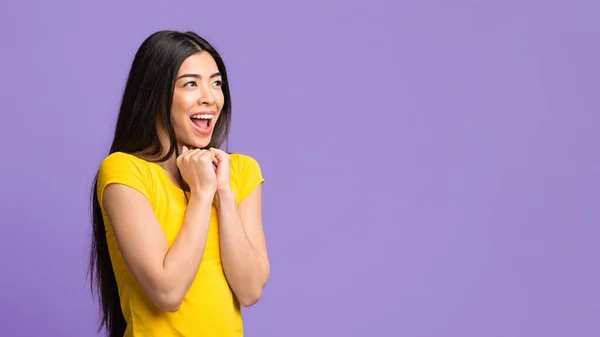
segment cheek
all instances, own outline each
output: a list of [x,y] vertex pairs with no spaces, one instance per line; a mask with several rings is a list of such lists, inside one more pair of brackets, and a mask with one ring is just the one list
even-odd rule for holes
[[186,114],[195,103],[196,102],[195,98],[191,95],[180,94],[173,98],[172,107],[172,111],[174,112],[176,111],[183,114]]
[[181,137],[186,137],[185,135],[189,133],[190,125],[189,117],[185,114],[184,114],[179,111],[172,110],[171,118],[171,122],[176,135],[178,139]]
[[185,128],[188,128],[189,124],[188,126],[189,117],[179,114],[172,113],[171,120],[174,128],[177,134],[183,133]]
[[215,97],[216,103],[218,107],[218,111],[219,111],[217,119],[221,116],[222,111],[224,102],[224,96],[222,92],[218,92],[220,93]]
[[218,94],[215,95],[215,99],[217,104],[220,110],[221,109],[222,109],[224,102],[224,96],[223,92],[219,91]]
[[171,118],[173,125],[177,128],[188,127],[189,115],[190,108],[193,106],[194,102],[189,96],[183,95],[179,95],[178,97],[174,97],[172,106],[171,111]]

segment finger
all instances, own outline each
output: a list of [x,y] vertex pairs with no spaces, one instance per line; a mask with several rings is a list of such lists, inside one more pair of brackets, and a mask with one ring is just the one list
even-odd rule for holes
[[218,155],[215,150],[214,148],[210,148],[209,151],[213,154],[214,160],[216,160],[218,163]]
[[180,157],[188,157],[192,154],[194,153],[195,149],[191,148],[189,148],[186,146],[182,146],[182,151],[181,149]]
[[213,161],[217,159],[216,156],[216,155],[212,149],[207,149],[209,150],[205,150],[210,153],[211,159],[211,161]]
[[188,151],[184,154],[191,154],[189,155],[197,153],[199,149],[198,149],[190,148],[192,149],[188,149]]
[[188,150],[189,149],[185,146],[182,146],[181,150],[177,158],[178,159],[180,159]]
[[198,154],[197,152],[198,159],[200,159],[204,160],[208,162],[212,162],[214,157],[212,153],[208,150],[199,150]]
[[201,150],[199,149],[192,149],[190,150],[189,150],[185,153],[182,155],[182,159],[186,161],[193,160],[194,157],[198,155]]
[[179,165],[184,158],[184,157],[188,152],[188,148],[186,146],[182,146],[181,152],[179,154],[176,159],[177,164]]
[[218,162],[220,162],[227,159],[226,157],[227,153],[219,149],[215,148],[211,148],[211,150],[215,155],[216,159],[217,157]]

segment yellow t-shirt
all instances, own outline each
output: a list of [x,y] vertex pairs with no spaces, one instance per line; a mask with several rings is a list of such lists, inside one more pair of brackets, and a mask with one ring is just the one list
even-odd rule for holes
[[[177,312],[172,313],[164,311],[153,304],[145,294],[127,267],[120,253],[111,225],[102,205],[102,197],[104,189],[109,183],[120,183],[134,188],[147,197],[171,247],[182,225],[187,206],[184,192],[174,184],[161,166],[129,154],[117,152],[108,156],[102,161],[99,171],[97,186],[97,193],[102,209],[110,255],[119,291],[122,310],[127,324],[126,337],[149,336],[167,337],[171,336],[218,337],[243,336],[243,328],[240,306],[228,284],[221,265],[219,239],[219,224],[216,210],[213,206],[207,240],[202,261],[196,277]],[[250,156],[239,154],[231,154],[231,186],[238,204],[256,187],[264,181],[259,164]]]

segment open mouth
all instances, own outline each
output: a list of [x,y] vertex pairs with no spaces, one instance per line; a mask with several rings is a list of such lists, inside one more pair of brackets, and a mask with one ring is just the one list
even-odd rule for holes
[[213,114],[198,114],[190,117],[191,120],[194,125],[201,131],[207,132],[209,131],[211,126],[212,126],[212,120],[214,116]]

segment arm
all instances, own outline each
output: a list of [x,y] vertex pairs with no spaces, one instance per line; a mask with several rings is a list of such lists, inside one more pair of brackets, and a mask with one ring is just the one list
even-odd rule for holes
[[258,185],[237,207],[234,193],[229,189],[216,192],[216,204],[218,210],[222,265],[227,279],[241,305],[248,307],[256,303],[260,298],[264,287],[269,277],[270,269],[262,223],[262,185]]
[[145,293],[156,305],[164,310],[172,312],[178,310],[183,298],[191,285],[197,273],[204,251],[209,226],[213,195],[192,193],[181,231],[170,249],[164,234],[155,216],[150,203],[144,195],[133,188],[120,184],[109,184],[105,189],[103,196],[103,205],[113,228],[120,251],[126,264]]

